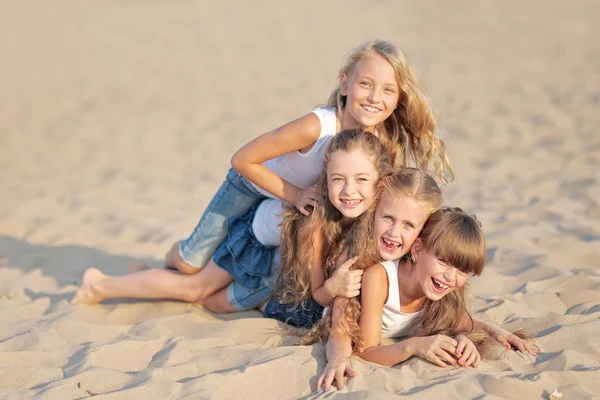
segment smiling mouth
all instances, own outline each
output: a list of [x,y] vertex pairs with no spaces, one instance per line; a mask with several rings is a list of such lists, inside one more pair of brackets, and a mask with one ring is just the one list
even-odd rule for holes
[[347,208],[353,208],[359,205],[362,201],[363,200],[356,200],[340,199],[340,202]]
[[446,290],[450,288],[450,286],[443,283],[439,281],[432,277],[433,287],[436,292],[441,293],[445,292]]
[[397,242],[384,237],[382,237],[381,240],[383,247],[387,252],[392,253],[398,250],[401,246],[401,244]]
[[361,105],[361,107],[365,110],[370,113],[377,113],[381,111],[381,110],[375,107],[374,107],[367,105]]

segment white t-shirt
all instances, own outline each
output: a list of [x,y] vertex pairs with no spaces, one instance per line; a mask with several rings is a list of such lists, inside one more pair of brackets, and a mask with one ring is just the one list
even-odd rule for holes
[[420,313],[420,311],[413,313],[404,313],[400,311],[400,294],[398,280],[398,260],[393,261],[385,261],[381,262],[387,274],[388,280],[388,297],[384,307],[382,319],[382,338],[393,338],[407,336],[413,327],[412,322]]
[[[295,186],[304,189],[316,183],[321,174],[324,167],[324,155],[329,142],[337,132],[336,108],[331,107],[317,108],[312,111],[319,118],[321,125],[321,134],[310,150],[306,154],[298,151],[291,152],[265,162],[264,165]],[[258,186],[254,185],[257,190],[270,198],[262,202],[257,209],[253,220],[252,227],[255,236],[260,243],[271,246],[279,246],[281,233],[282,214],[284,210],[284,202]]]

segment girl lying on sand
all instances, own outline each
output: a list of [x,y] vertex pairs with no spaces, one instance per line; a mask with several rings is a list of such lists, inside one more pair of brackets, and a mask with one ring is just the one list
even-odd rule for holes
[[[406,208],[406,198],[386,198],[385,194],[375,215],[371,237],[384,261],[367,268],[363,276],[360,303],[354,299],[336,298],[331,316],[324,319],[304,338],[305,344],[328,338],[326,349],[328,364],[318,379],[317,388],[328,389],[335,378],[339,389],[343,386],[345,373],[354,376],[348,357],[354,352],[366,360],[384,365],[394,365],[414,356],[426,359],[441,367],[446,364],[477,367],[481,357],[476,345],[482,346],[484,332],[506,347],[514,346],[524,353],[535,355],[540,351],[536,346],[521,338],[504,330],[473,319],[469,314],[465,294],[469,276],[482,273],[486,256],[484,235],[478,220],[459,209],[445,207],[431,214],[407,255],[399,260],[389,261],[388,252],[401,237],[399,227]],[[424,214],[418,210],[418,203],[414,202],[410,220],[423,221]],[[381,346],[381,339],[391,337],[409,337],[397,343]],[[359,232],[347,236],[347,248],[357,247],[354,241]],[[480,328],[483,332],[474,332],[474,328]]]

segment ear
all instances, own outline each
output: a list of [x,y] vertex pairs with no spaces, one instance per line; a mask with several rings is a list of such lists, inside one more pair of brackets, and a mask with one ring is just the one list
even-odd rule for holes
[[339,77],[339,80],[340,94],[344,96],[347,96],[348,88],[348,77],[346,73],[342,73]]
[[416,262],[421,251],[423,247],[422,243],[420,239],[421,238],[417,238],[413,244],[411,248],[411,255],[412,259]]

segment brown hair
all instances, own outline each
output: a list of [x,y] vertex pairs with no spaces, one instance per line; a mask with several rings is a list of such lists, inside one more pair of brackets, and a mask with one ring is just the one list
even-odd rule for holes
[[[445,260],[460,271],[477,275],[481,274],[486,262],[486,247],[484,234],[480,223],[474,215],[469,215],[459,208],[444,207],[430,216],[420,235],[424,250],[438,257]],[[473,321],[468,311],[468,304],[466,299],[467,283],[461,288],[454,290],[437,301],[425,299],[421,313],[415,322],[414,336],[428,336],[441,333],[450,336],[454,336],[472,331]],[[471,328],[465,331],[464,326],[464,319],[466,315],[470,320]],[[408,257],[407,265],[413,268]]]
[[[425,172],[415,168],[402,168],[391,175],[381,179],[378,189],[378,203],[382,196],[389,195],[398,198],[409,197],[415,200],[428,214],[435,211],[442,205],[442,192],[433,178]],[[332,254],[339,254],[343,251],[347,251],[348,256],[358,256],[358,261],[354,264],[352,269],[365,269],[379,262],[380,258],[372,225],[378,204],[372,207],[358,220],[352,226],[340,244],[337,252]],[[360,298],[356,297],[349,300],[344,312],[345,325],[343,330],[352,338],[352,343],[358,346],[364,341],[358,323],[361,309]],[[329,335],[331,324],[331,313],[329,313],[302,338],[301,344],[310,344],[318,341],[325,343]],[[329,263],[326,271],[326,277],[330,277],[335,269]]]
[[[277,281],[276,294],[284,303],[302,303],[311,296],[309,267],[312,260],[322,257],[325,263],[333,263],[333,253],[337,247],[342,233],[342,214],[329,201],[327,185],[327,166],[333,154],[339,151],[349,152],[355,149],[360,149],[371,159],[380,179],[391,172],[391,165],[388,153],[376,136],[358,129],[341,131],[333,137],[325,153],[325,167],[318,182],[316,191],[322,195],[318,206],[314,209],[309,216],[302,215],[297,209],[290,207],[285,211],[281,239],[281,261],[277,274]],[[316,240],[323,244],[319,250],[315,248]],[[300,229],[308,234],[299,235]]]
[[[429,171],[445,184],[454,179],[454,175],[447,155],[444,142],[435,135],[436,124],[432,107],[422,89],[416,74],[405,55],[389,42],[380,40],[372,40],[352,50],[348,55],[346,63],[339,71],[340,76],[345,73],[349,81],[357,65],[361,60],[370,55],[377,55],[388,61],[394,69],[400,92],[397,107],[387,119],[376,127],[382,142],[388,150],[394,167],[400,158],[400,166],[409,166],[411,162],[418,168]],[[337,108],[338,114],[346,107],[346,96],[341,95],[341,89],[339,85],[330,95],[328,105]]]

